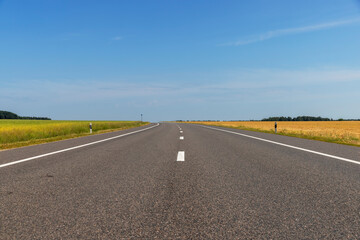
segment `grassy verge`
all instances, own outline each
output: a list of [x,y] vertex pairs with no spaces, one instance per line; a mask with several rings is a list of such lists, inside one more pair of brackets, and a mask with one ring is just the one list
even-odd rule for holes
[[[278,122],[278,130],[277,134],[280,135],[295,137],[314,140],[356,146],[360,146],[360,121],[353,121],[349,122],[345,121],[335,122]],[[274,122],[259,122],[253,121],[255,122],[191,122],[189,123],[231,128],[252,131],[274,134]]]
[[0,150],[32,145],[56,141],[90,135],[89,132],[89,123],[92,122],[93,134],[97,134],[127,129],[142,126],[148,124],[147,122],[133,121],[54,121],[32,120],[0,120]]

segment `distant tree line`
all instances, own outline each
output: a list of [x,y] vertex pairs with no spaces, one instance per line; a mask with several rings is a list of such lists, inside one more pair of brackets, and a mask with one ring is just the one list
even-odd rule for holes
[[0,111],[0,119],[16,119],[33,120],[51,120],[50,118],[44,117],[27,117],[19,116],[16,114],[11,112],[5,111]]
[[262,121],[333,121],[333,119],[320,117],[306,116],[299,116],[294,118],[290,117],[285,117],[281,116],[283,117],[271,117],[262,119]]
[[[360,121],[360,119],[342,119],[344,118],[336,119],[319,117],[307,116],[300,116],[292,118],[293,117],[286,117],[283,116],[279,117],[273,117],[265,118],[261,120],[260,121]],[[222,121],[226,122],[230,122],[235,121],[235,122],[246,121],[258,121],[260,120],[175,120],[178,122],[222,122]]]

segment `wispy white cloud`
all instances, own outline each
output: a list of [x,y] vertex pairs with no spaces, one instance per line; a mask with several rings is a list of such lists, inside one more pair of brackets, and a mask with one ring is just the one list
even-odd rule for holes
[[[132,79],[115,81],[84,81],[62,82],[40,81],[15,82],[0,86],[4,91],[0,99],[0,103],[3,98],[16,98],[20,99],[27,98],[41,102],[47,99],[51,99],[61,102],[75,102],[79,101],[84,102],[95,100],[162,97],[167,99],[171,96],[181,98],[192,96],[204,95],[221,95],[226,97],[229,93],[238,92],[257,91],[260,93],[264,91],[278,89],[313,88],[332,87],[337,90],[340,85],[359,84],[360,80],[360,69],[328,68],[318,69],[287,70],[281,69],[243,69],[235,71],[218,73],[214,77],[214,74],[194,74],[194,76],[186,76],[194,80],[186,84],[183,83],[179,84],[177,76],[157,76],[158,81],[149,83],[143,82],[133,82]],[[169,80],[168,82],[162,81],[162,78]],[[218,79],[222,79],[221,83]]]
[[122,36],[117,36],[113,38],[112,39],[112,40],[117,41],[123,40],[125,38]]
[[[360,86],[360,69],[352,69],[329,67],[318,69],[299,69],[295,70],[281,69],[242,69],[226,72],[191,74],[186,75],[189,80],[186,84],[177,80],[183,79],[184,75],[157,75],[151,77],[158,80],[150,81],[134,81],[131,77],[110,81],[97,80],[87,81],[78,80],[57,82],[47,81],[15,81],[4,83],[0,82],[0,88],[3,92],[0,96],[0,109],[13,109],[23,115],[29,115],[29,109],[39,115],[49,116],[56,119],[96,119],[100,117],[108,119],[134,119],[134,116],[144,109],[144,106],[154,109],[155,119],[160,120],[177,118],[178,110],[171,112],[177,104],[187,106],[186,111],[178,118],[202,118],[206,116],[223,119],[241,118],[242,115],[236,115],[238,111],[242,109],[244,119],[265,117],[269,115],[284,114],[288,115],[313,114],[323,114],[323,116],[356,118],[360,113],[356,107],[359,97],[358,90]],[[214,115],[208,115],[209,106],[214,110]],[[274,110],[273,104],[279,107]],[[273,112],[279,108],[279,112]]]
[[221,44],[223,46],[240,46],[263,41],[282,36],[287,35],[299,34],[302,33],[316,31],[348,25],[360,22],[360,18],[354,18],[352,19],[335,21],[318,24],[292,28],[280,29],[269,31],[260,35],[252,37],[247,37],[243,40]]
[[244,89],[254,89],[277,88],[279,87],[284,88],[289,88],[305,86],[321,86],[333,84],[339,84],[351,82],[360,82],[360,69],[328,68],[322,68],[320,69],[304,69],[298,70],[276,69],[244,69],[237,71],[229,72],[225,74],[227,80],[226,83],[210,85],[213,88]]

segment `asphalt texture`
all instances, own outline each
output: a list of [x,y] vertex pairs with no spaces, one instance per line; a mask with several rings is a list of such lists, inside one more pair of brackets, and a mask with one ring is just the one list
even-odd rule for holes
[[[161,123],[159,126],[127,136],[13,165],[0,168],[0,239],[360,239],[360,165],[326,157],[196,125],[169,123]],[[0,165],[6,163],[95,141],[149,127],[145,126],[140,128],[4,151],[0,152]],[[355,160],[360,162],[360,148],[269,134],[227,129],[233,131]],[[177,161],[177,151],[185,151],[185,162]],[[178,126],[184,131],[181,135]]]

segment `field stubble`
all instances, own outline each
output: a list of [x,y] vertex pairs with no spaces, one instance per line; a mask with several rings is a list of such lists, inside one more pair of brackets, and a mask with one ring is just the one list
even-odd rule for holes
[[[277,134],[323,141],[344,144],[358,146],[360,146],[360,121],[286,121],[278,121],[278,127]],[[192,123],[233,128],[247,130],[264,132],[269,133],[274,133],[274,122],[252,121],[241,121],[235,122],[232,121],[228,122],[190,122]]]
[[103,133],[118,130],[129,129],[127,128],[138,127],[147,124],[146,122],[134,121],[58,121],[50,120],[52,121],[42,120],[0,120],[0,150],[36,144],[72,138],[89,135],[89,123],[92,122],[93,133]]

